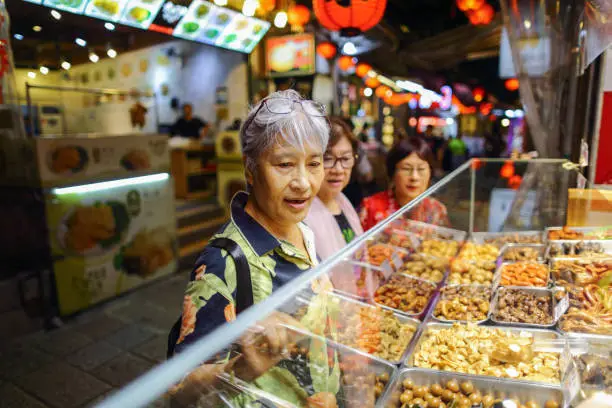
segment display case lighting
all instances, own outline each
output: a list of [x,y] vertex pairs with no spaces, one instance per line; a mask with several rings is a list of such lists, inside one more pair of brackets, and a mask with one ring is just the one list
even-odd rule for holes
[[105,28],[110,31],[114,31],[116,27],[115,26],[113,23],[108,22],[107,21],[104,25]]
[[61,68],[65,70],[69,70],[71,67],[71,63],[67,61],[64,60],[61,64]]
[[39,70],[41,74],[46,75],[49,73],[49,69],[45,66],[40,66]]
[[120,187],[131,186],[164,181],[169,179],[169,173],[159,173],[157,174],[129,178],[102,182],[69,187],[55,188],[51,190],[54,195],[79,194],[86,194],[92,192],[107,190]]
[[90,52],[89,55],[89,60],[93,63],[97,63],[99,60],[100,59],[98,55],[94,52]]
[[60,20],[62,18],[62,14],[56,10],[51,10],[50,13],[52,17],[56,20]]
[[32,71],[28,72],[27,76],[32,79],[35,79],[36,77],[36,73]]
[[42,31],[42,27],[38,25],[36,25],[32,27],[32,30],[35,32],[40,32]]
[[227,0],[214,0],[214,3],[219,6],[226,6],[227,4]]
[[82,47],[85,47],[87,45],[87,41],[81,38],[76,38],[75,41],[76,44]]
[[276,15],[274,19],[274,25],[278,28],[283,28],[286,26],[288,19],[286,12],[282,11],[281,11],[276,14]]
[[117,56],[117,51],[112,48],[109,48],[107,51],[107,56],[111,58],[116,58]]
[[19,41],[24,39],[24,36],[22,35],[23,34],[15,33],[13,37],[17,40],[19,40]]
[[258,1],[254,0],[245,0],[243,4],[242,11],[243,14],[248,17],[253,17],[258,6]]

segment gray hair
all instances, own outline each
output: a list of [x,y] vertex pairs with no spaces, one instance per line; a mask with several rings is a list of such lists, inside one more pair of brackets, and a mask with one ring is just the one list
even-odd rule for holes
[[[250,111],[240,131],[240,135],[243,153],[246,159],[246,167],[251,170],[255,167],[256,159],[274,144],[283,141],[303,150],[307,144],[320,147],[324,152],[328,143],[330,131],[328,121],[316,107],[317,103],[303,98],[295,90],[287,90],[273,93],[253,107]],[[264,102],[267,106],[261,106]]]

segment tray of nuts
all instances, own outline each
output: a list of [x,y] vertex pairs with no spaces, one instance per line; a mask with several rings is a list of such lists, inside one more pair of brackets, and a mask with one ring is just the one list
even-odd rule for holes
[[612,257],[612,240],[597,240],[575,241],[554,241],[550,242],[546,250],[546,259],[567,257],[574,258],[599,258]]
[[427,309],[427,307],[433,299],[436,289],[436,285],[430,282],[420,279],[401,274],[393,274],[387,282],[378,288],[374,294],[372,301],[376,304],[403,314],[415,317],[422,315]]
[[422,253],[440,258],[450,258],[455,256],[459,247],[459,243],[456,241],[445,240],[435,239],[426,239],[421,242],[421,245],[417,251],[418,253]]
[[516,232],[475,232],[471,234],[471,240],[478,244],[491,244],[500,248],[507,244],[513,243],[514,244],[541,244],[543,241],[541,231],[518,231]]
[[502,287],[497,290],[491,303],[490,318],[495,324],[543,328],[550,328],[554,326],[558,317],[554,315],[556,301],[552,290],[540,288],[508,287]]
[[496,263],[493,261],[472,261],[456,259],[451,262],[450,276],[449,274],[448,284],[453,285],[457,284],[472,285],[480,285],[491,286],[493,281],[496,267]]
[[496,261],[500,253],[499,248],[491,244],[477,244],[473,242],[466,242],[461,249],[458,255],[457,259],[473,260]]
[[463,242],[467,236],[467,232],[450,228],[435,225],[413,220],[403,220],[404,228],[408,231],[417,235],[423,239],[438,239],[442,240]]
[[500,259],[504,262],[535,261],[540,261],[544,260],[546,247],[542,244],[505,244],[501,250]]
[[449,261],[445,258],[439,258],[425,254],[412,254],[405,260],[403,266],[399,268],[399,272],[408,275],[417,277],[431,282],[438,283],[442,281],[449,266]]
[[488,315],[490,306],[491,292],[491,288],[486,286],[464,285],[445,286],[442,290],[434,308],[433,315],[436,320],[443,322],[468,321],[478,323],[482,323],[488,320]]
[[501,264],[496,273],[495,282],[499,281],[499,285],[506,286],[542,287],[547,287],[549,280],[549,268],[547,264],[542,263],[535,261],[526,261],[522,262],[508,263],[505,262]]
[[421,368],[405,368],[399,372],[383,397],[381,407],[388,408],[411,407],[421,407],[436,408],[445,407],[468,408],[473,407],[490,408],[494,406],[534,408],[559,408],[565,406],[563,389],[559,386],[544,384],[531,384],[458,373],[453,373]]
[[[476,325],[472,323],[465,324],[427,323],[423,329],[414,350],[405,365],[417,367],[510,379],[514,381],[542,382],[559,385],[567,358],[561,351],[553,350],[536,351],[531,348],[536,342],[563,339],[563,335],[555,331],[540,329]],[[527,349],[531,351],[527,357],[523,354],[515,355],[510,352],[518,345],[520,350]]]

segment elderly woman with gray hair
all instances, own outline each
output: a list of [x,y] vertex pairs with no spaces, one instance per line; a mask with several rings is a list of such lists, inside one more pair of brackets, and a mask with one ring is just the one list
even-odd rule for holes
[[[222,325],[235,319],[237,313],[253,304],[265,300],[274,291],[317,264],[313,232],[302,222],[308,213],[312,200],[316,197],[324,177],[323,155],[329,139],[329,126],[322,106],[310,100],[302,99],[297,92],[291,90],[272,93],[252,109],[242,127],[240,132],[248,191],[236,194],[231,203],[231,218],[214,237],[198,259],[184,297],[182,323],[176,345],[177,352]],[[211,381],[218,373],[232,371],[240,378],[247,381],[261,380],[263,374],[281,360],[292,335],[284,329],[285,325],[300,325],[287,314],[276,313],[257,324],[259,328],[258,336],[264,337],[255,342],[251,334],[246,334],[239,342],[238,357],[231,357],[222,364],[206,364],[187,377],[177,388],[190,384],[202,385]],[[268,345],[265,351],[254,345],[263,343]]]

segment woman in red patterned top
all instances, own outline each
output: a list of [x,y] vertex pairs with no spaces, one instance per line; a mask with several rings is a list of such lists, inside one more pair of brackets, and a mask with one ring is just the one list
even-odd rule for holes
[[[426,142],[416,136],[400,141],[389,151],[386,162],[388,175],[391,182],[390,189],[373,195],[364,199],[361,205],[360,218],[364,231],[369,229],[401,208],[422,193],[428,188],[432,173],[434,158],[432,153]],[[409,219],[442,226],[448,226],[447,209],[442,203],[430,196],[421,200],[407,215]]]

